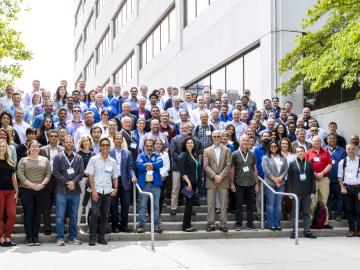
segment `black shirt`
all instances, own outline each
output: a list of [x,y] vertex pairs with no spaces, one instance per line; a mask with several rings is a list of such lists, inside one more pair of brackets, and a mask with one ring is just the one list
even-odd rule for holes
[[15,172],[14,167],[9,165],[6,160],[0,160],[0,170],[1,174],[0,181],[0,190],[14,190],[14,187],[12,181],[12,174]]

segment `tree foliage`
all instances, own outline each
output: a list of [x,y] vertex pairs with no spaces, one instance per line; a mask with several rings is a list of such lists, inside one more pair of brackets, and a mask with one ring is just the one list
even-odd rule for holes
[[[341,81],[343,89],[349,89],[354,85],[359,83],[360,75],[360,0],[317,0],[316,5],[307,11],[307,16],[303,19],[302,26],[305,30],[319,21],[319,19],[325,16],[326,21],[317,32],[308,31],[305,35],[298,35],[295,40],[295,46],[293,50],[286,54],[279,64],[279,70],[281,74],[287,71],[293,71],[292,76],[281,84],[277,91],[284,95],[294,92],[299,85],[309,88],[310,92],[316,92],[329,87],[336,82]],[[360,92],[358,92],[356,97],[360,98]]]
[[25,44],[22,42],[20,37],[21,33],[14,29],[13,23],[17,20],[18,16],[21,11],[21,2],[24,0],[0,0],[0,87],[4,87],[4,85],[8,84],[12,84],[14,80],[21,77],[23,73],[22,65],[21,65],[23,61],[32,60],[32,53],[26,49]]

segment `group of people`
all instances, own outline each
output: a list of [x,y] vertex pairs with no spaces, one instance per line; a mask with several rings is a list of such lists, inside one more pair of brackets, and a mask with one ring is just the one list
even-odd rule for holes
[[[184,203],[183,230],[190,233],[196,231],[191,222],[192,215],[196,214],[192,206],[199,204],[200,198],[207,197],[207,232],[218,230],[228,232],[228,211],[235,213],[235,230],[257,230],[254,222],[255,212],[260,213],[260,177],[275,190],[294,193],[298,196],[303,216],[305,237],[316,238],[310,229],[319,202],[326,210],[326,218],[322,228],[331,229],[328,219],[342,220],[344,205],[349,225],[348,237],[360,236],[360,152],[359,137],[353,134],[349,143],[337,133],[337,123],[331,122],[328,126],[328,131],[320,127],[309,108],[303,108],[301,117],[292,112],[292,104],[289,100],[281,108],[277,97],[264,100],[261,110],[251,98],[251,90],[244,90],[243,95],[232,104],[228,95],[218,88],[213,94],[206,86],[198,96],[186,89],[181,96],[177,87],[157,88],[149,93],[147,86],[133,87],[128,91],[115,84],[88,90],[84,81],[80,81],[77,89],[70,92],[66,81],[62,80],[54,95],[40,87],[40,81],[34,80],[32,84],[33,89],[22,96],[10,85],[6,86],[0,99],[0,208],[0,246],[13,246],[17,244],[10,238],[16,217],[16,205],[19,197],[22,205],[26,243],[30,246],[39,245],[39,234],[42,216],[45,236],[52,234],[51,211],[55,204],[57,246],[65,246],[64,225],[67,219],[69,223],[68,243],[79,245],[78,234],[84,234],[88,227],[89,245],[107,244],[105,236],[110,227],[113,233],[130,232],[128,225],[129,206],[132,200],[133,183],[138,183],[142,190],[153,194],[155,233],[162,233],[161,218],[164,197],[170,197],[170,216],[176,215],[180,204]],[[281,220],[296,216],[292,202],[274,194],[265,187],[266,213],[267,228],[274,231],[281,230]],[[148,196],[140,194],[138,199],[139,215],[138,233],[145,233],[147,226]],[[243,208],[246,204],[246,227],[243,227]],[[216,214],[220,214],[220,225],[215,224]],[[83,221],[82,216],[84,209],[86,214]],[[289,237],[295,237],[295,230]],[[335,217],[330,216],[334,209]]]

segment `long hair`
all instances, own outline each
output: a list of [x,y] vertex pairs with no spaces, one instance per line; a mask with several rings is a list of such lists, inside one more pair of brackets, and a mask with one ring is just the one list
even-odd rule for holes
[[10,137],[8,133],[5,128],[0,128],[0,132],[4,132],[6,135],[6,141],[8,145],[12,144],[10,142]]
[[[275,129],[277,140],[281,140],[279,139],[286,138],[288,136],[287,131],[287,129],[285,125],[280,123],[281,124],[278,124],[275,128]],[[284,130],[283,135],[283,137],[281,138],[279,136],[279,130],[278,132],[279,126],[282,126]]]
[[12,167],[14,166],[14,162],[11,157],[11,151],[9,146],[5,139],[0,139],[0,144],[5,144],[6,146],[6,151],[4,155],[6,162],[7,160],[8,165]]
[[277,146],[277,154],[282,157],[283,155],[282,156],[281,151],[279,145],[276,141],[272,141],[270,142],[269,143],[267,149],[267,155],[270,159],[271,155],[271,150],[270,152],[271,145],[272,145],[276,144]]
[[94,145],[93,141],[90,135],[85,135],[81,137],[78,143],[78,149],[80,150],[84,150],[83,144],[85,139],[87,139],[85,138],[89,139],[90,145],[89,149],[91,150],[93,149],[93,145]]
[[0,127],[2,127],[1,121],[4,115],[7,115],[8,116],[10,120],[9,121],[9,125],[13,126],[11,125],[13,125],[12,118],[11,114],[7,111],[3,111],[0,115]]
[[64,88],[65,90],[65,94],[63,99],[61,100],[64,101],[65,101],[67,97],[67,92],[66,88],[62,85],[58,87],[57,86],[56,94],[55,92],[54,98],[54,102],[56,102],[60,100],[61,99],[60,94],[59,92],[61,88]]
[[182,144],[182,152],[186,152],[187,153],[186,145],[189,140],[192,140],[194,144],[194,146],[191,152],[194,156],[195,158],[196,150],[197,146],[195,140],[192,136],[190,136],[186,138],[185,139]]
[[54,129],[55,128],[54,125],[53,119],[49,116],[45,116],[43,121],[42,121],[41,125],[39,129],[39,133],[38,136],[40,136],[40,134],[43,134],[45,130],[45,121],[48,119],[50,119],[52,124],[50,129]]

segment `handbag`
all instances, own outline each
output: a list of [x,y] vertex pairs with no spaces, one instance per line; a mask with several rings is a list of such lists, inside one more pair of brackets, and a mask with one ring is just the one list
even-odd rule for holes
[[189,190],[185,188],[187,187],[183,187],[181,190],[181,194],[186,198],[190,198],[189,199],[193,197],[194,196],[194,192],[193,190]]

